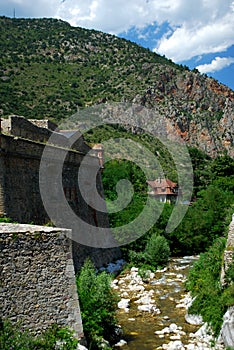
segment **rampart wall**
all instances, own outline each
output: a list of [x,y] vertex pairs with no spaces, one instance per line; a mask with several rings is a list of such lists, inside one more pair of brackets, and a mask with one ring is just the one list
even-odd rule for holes
[[[48,144],[52,131],[33,124],[21,117],[14,116],[7,120],[3,120],[1,124],[0,141],[0,217],[8,217],[21,224],[0,224],[0,232],[2,252],[1,259],[2,272],[1,277],[3,290],[0,300],[3,306],[1,317],[21,322],[26,328],[38,330],[43,329],[54,323],[71,326],[81,338],[83,333],[76,288],[74,273],[80,269],[86,258],[90,257],[97,267],[104,265],[120,257],[120,251],[117,247],[112,249],[96,248],[81,244],[73,239],[72,223],[67,222],[63,229],[34,225],[42,225],[51,221],[44,207],[40,190],[44,183],[52,189],[50,196],[50,204],[54,211],[58,213],[61,218],[65,215],[61,202],[58,198],[64,197],[69,209],[85,222],[94,227],[108,227],[108,218],[106,213],[95,209],[84,200],[78,182],[78,174],[81,163],[85,154],[85,171],[90,175],[92,168],[98,169],[96,179],[96,186],[99,193],[103,196],[100,159],[94,153],[90,155],[86,154],[90,149],[84,142],[82,137],[74,142],[71,148],[64,131],[56,135],[56,140]],[[41,180],[39,175],[41,160],[46,144],[49,151],[46,160],[45,167],[48,172],[48,176]],[[64,156],[62,174],[58,174],[60,159]],[[63,220],[54,222],[58,228]],[[88,233],[81,231],[80,235],[85,237]],[[56,195],[60,190],[60,197]],[[87,177],[87,186],[90,188]]]
[[[22,223],[44,224],[51,221],[45,209],[41,196],[39,181],[39,172],[41,160],[46,143],[51,135],[52,131],[38,127],[21,117],[14,116],[10,118],[10,127],[8,130],[8,134],[4,133],[0,134],[0,216],[5,216],[10,218],[17,222]],[[54,144],[46,145],[49,149],[49,158],[47,159],[46,166],[50,167],[49,176],[44,179],[52,190],[50,201],[51,206],[54,207],[56,212],[61,212],[61,219],[64,214],[64,210],[57,194],[60,187],[60,175],[57,170],[61,158],[65,153],[66,155],[62,171],[62,183],[63,191],[62,196],[65,195],[67,203],[77,216],[92,226],[108,227],[108,218],[105,213],[97,211],[88,205],[81,194],[78,182],[78,176],[79,168],[86,151],[91,149],[83,143],[83,139],[78,139],[73,146],[80,149],[70,148],[66,137],[61,134],[56,134],[56,142],[59,143],[60,147]],[[119,249],[112,249],[92,248],[86,245],[85,246],[73,241],[73,251],[75,270],[79,270],[87,256],[91,257],[97,267],[107,263],[121,255]],[[91,155],[86,157],[87,174],[92,172],[91,167],[99,168],[99,159]],[[97,174],[96,184],[98,192],[103,195],[101,176],[101,169]],[[56,222],[56,226],[62,227],[63,221]],[[72,228],[72,224],[67,223],[66,228]],[[81,233],[86,235],[86,231]],[[87,187],[89,186],[87,179]]]

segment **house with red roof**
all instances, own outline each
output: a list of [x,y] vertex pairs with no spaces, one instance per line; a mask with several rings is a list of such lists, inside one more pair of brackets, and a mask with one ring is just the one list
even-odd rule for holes
[[149,195],[154,197],[163,203],[169,203],[174,202],[177,198],[179,193],[178,184],[173,182],[170,180],[166,178],[159,178],[153,181],[147,181],[148,184],[150,188],[150,190],[148,193]]

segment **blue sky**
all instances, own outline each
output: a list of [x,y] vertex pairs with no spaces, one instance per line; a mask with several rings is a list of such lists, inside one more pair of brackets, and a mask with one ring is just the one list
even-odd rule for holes
[[228,0],[110,0],[39,0],[35,1],[27,0],[0,0],[0,15],[12,17],[15,9],[15,17],[47,17],[60,18],[75,26],[79,26],[90,29],[96,29],[128,39],[169,58],[174,62],[185,65],[192,69],[196,68],[201,72],[213,77],[234,90],[234,0]]

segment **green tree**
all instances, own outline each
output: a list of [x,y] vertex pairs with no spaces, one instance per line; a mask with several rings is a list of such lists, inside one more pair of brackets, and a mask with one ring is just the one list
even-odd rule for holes
[[111,287],[111,277],[105,272],[98,274],[96,274],[94,266],[90,259],[87,259],[84,264],[77,279],[77,284],[79,297],[84,330],[85,335],[90,345],[90,349],[96,349],[98,340],[100,337],[104,337],[105,339],[109,340],[115,324],[115,314],[117,307],[118,298],[116,293],[114,293]]
[[227,177],[233,175],[234,175],[234,159],[233,159],[227,155],[223,155],[225,156],[222,156],[215,158],[211,164],[210,169],[211,174],[213,179],[217,178],[218,177]]
[[146,263],[156,268],[165,265],[168,261],[168,259],[170,255],[170,250],[169,245],[165,237],[157,235],[158,234],[153,234],[148,241],[145,248],[144,255],[145,263]]

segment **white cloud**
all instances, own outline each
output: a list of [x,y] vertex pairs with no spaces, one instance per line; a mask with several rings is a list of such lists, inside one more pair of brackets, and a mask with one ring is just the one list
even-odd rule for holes
[[[73,0],[67,0],[61,4],[57,10],[56,16],[67,20],[74,25],[89,28],[94,28],[106,32],[118,34],[118,33],[126,31],[134,26],[137,27],[142,28],[155,21],[155,16],[152,12],[152,4],[150,0],[147,4],[146,0],[111,0],[85,0],[81,1]],[[77,11],[74,13],[74,8]]]
[[233,63],[234,63],[234,57],[216,57],[215,59],[210,62],[212,63],[200,65],[196,67],[201,73],[212,73],[220,70],[226,67],[227,67]]
[[233,14],[227,14],[222,18],[220,18],[213,22],[201,24],[190,27],[186,22],[181,27],[176,29],[170,37],[163,37],[159,42],[158,47],[154,50],[160,54],[164,54],[176,62],[184,61],[196,56],[209,53],[213,53],[225,51],[229,47],[234,44],[234,34],[233,36],[234,25]]
[[27,0],[0,0],[1,4],[1,14],[12,16],[14,7],[16,10],[16,16],[21,17],[56,17],[67,21],[74,26],[78,26],[100,30],[111,33],[118,34],[134,27],[139,30],[145,28],[150,24],[155,23],[159,26],[166,22],[169,24],[171,31],[159,41],[155,50],[160,53],[177,62],[183,61],[193,57],[207,53],[224,51],[229,47],[234,44],[234,0],[228,0],[127,0],[49,0],[39,0],[35,1]]
[[[234,15],[233,2],[228,0],[224,2],[221,0],[216,0],[212,1],[208,0],[201,0],[197,1],[186,1],[187,7],[184,3],[179,10],[174,12],[174,17],[171,17],[171,24],[178,25],[171,36],[167,37],[162,37],[157,46],[154,50],[160,54],[164,54],[169,58],[176,62],[179,62],[187,60],[199,55],[210,53],[215,53],[224,51],[234,44]],[[185,2],[181,0],[180,5]],[[187,19],[185,13],[187,10]],[[191,7],[189,11],[189,6]]]

